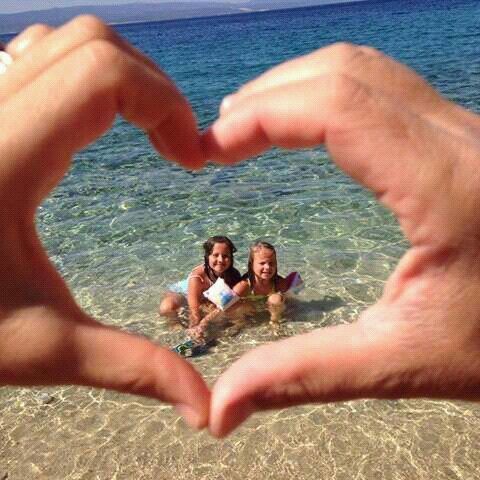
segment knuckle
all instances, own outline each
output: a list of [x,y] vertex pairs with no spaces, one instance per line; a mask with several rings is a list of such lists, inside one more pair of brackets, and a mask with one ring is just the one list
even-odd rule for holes
[[43,35],[49,33],[52,29],[51,27],[45,24],[41,23],[36,23],[26,28],[28,29],[24,30],[24,34],[31,36],[35,36],[34,37]]
[[349,92],[350,92],[353,86],[353,82],[351,78],[346,74],[342,72],[334,72],[330,77],[330,85],[333,93],[337,96],[344,96]]
[[361,52],[369,56],[376,57],[382,57],[383,55],[379,50],[373,47],[366,45],[360,45],[359,48]]
[[112,67],[117,67],[122,64],[121,59],[122,52],[113,44],[107,40],[97,39],[89,42],[82,47],[82,64],[85,69],[95,75],[101,70],[112,69]]
[[18,57],[23,54],[26,50],[40,41],[50,33],[54,29],[46,24],[36,23],[31,25],[21,32],[21,33],[11,40],[7,47],[7,51],[15,57]]
[[93,15],[88,14],[84,14],[77,17],[72,21],[71,25],[80,35],[85,36],[90,38],[105,39],[114,39],[114,33],[112,29],[105,24],[102,20],[97,17]]
[[359,54],[360,50],[358,46],[348,42],[337,42],[331,46],[331,53],[342,61],[348,63],[351,59],[356,57]]
[[347,72],[357,69],[358,65],[365,61],[367,57],[361,46],[356,45],[348,42],[338,42],[329,47],[329,56],[335,60],[332,63],[332,71]]
[[334,111],[339,112],[354,108],[365,101],[365,95],[366,93],[364,87],[356,80],[347,74],[340,72],[336,72],[330,76],[331,107]]
[[345,41],[341,41],[335,43],[331,45],[332,50],[339,54],[343,53],[345,54],[349,54],[354,51],[358,49],[358,46],[350,42]]

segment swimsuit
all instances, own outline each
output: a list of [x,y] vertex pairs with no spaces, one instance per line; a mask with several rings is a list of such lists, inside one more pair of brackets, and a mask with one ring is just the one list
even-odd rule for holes
[[249,286],[249,292],[247,296],[247,298],[251,299],[252,300],[257,300],[264,299],[271,295],[271,294],[276,293],[275,286],[275,282],[272,283],[272,287],[270,292],[267,294],[255,294],[254,289],[251,284],[249,278],[247,278],[247,282]]
[[[203,284],[204,279],[201,275],[197,274],[191,273],[187,278],[179,281],[169,286],[168,289],[169,291],[180,294],[186,296],[188,295],[188,283],[191,278],[199,278]],[[211,280],[207,277],[209,283],[208,288],[213,284]],[[197,268],[196,266],[194,270]]]

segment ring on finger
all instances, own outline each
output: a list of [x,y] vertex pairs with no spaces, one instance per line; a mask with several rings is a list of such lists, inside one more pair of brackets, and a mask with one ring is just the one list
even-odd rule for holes
[[5,73],[10,65],[12,64],[13,60],[11,56],[5,51],[4,50],[4,45],[0,43],[0,75]]

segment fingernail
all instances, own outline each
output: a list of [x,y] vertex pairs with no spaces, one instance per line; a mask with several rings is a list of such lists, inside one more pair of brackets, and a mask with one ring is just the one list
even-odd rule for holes
[[6,72],[8,68],[12,63],[13,62],[12,58],[9,54],[2,50],[1,52],[0,50],[0,74],[2,74]]
[[229,95],[225,97],[224,98],[221,103],[220,109],[220,113],[224,113],[229,109],[231,108],[233,101],[233,95]]
[[203,418],[203,416],[196,411],[191,405],[179,403],[174,405],[175,410],[182,416],[187,424],[192,428],[196,430],[201,430],[206,426],[207,420]]

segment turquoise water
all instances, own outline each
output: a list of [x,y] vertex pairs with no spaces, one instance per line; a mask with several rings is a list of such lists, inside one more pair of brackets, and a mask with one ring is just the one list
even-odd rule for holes
[[[321,148],[289,152],[274,150],[231,168],[208,167],[199,173],[186,172],[156,156],[140,131],[119,120],[111,131],[76,157],[70,173],[39,210],[38,226],[48,252],[83,307],[103,322],[145,335],[162,344],[172,345],[184,338],[184,329],[158,317],[156,311],[160,297],[170,283],[184,277],[201,259],[201,243],[212,234],[226,234],[238,246],[236,265],[244,270],[249,242],[260,237],[277,245],[280,273],[299,270],[307,283],[301,297],[288,308],[280,326],[272,328],[260,312],[256,321],[239,331],[227,330],[209,355],[193,361],[210,383],[241,354],[254,346],[322,326],[353,321],[360,311],[380,297],[384,282],[407,247],[393,217],[375,202],[373,197],[341,173]],[[4,389],[0,394],[0,479],[4,469],[11,479],[205,478],[396,479],[474,479],[480,466],[477,457],[480,410],[475,405],[440,402],[357,402],[325,406],[309,406],[253,417],[226,441],[216,442],[204,434],[193,436],[169,408],[143,399],[78,388],[30,390]],[[236,16],[118,26],[120,33],[162,65],[192,102],[202,128],[215,119],[221,98],[276,63],[340,40],[374,46],[415,68],[449,98],[480,112],[480,1],[370,2]],[[66,441],[72,454],[67,459],[61,451]]]

